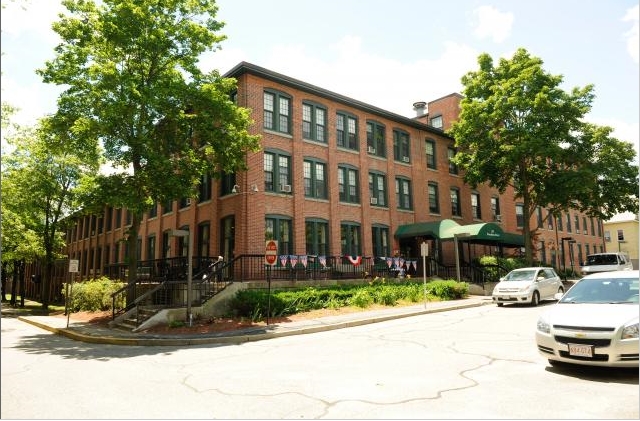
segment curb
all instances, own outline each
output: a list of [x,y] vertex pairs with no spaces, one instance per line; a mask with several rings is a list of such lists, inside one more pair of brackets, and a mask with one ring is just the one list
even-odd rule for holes
[[80,332],[78,328],[69,327],[65,328],[54,327],[27,316],[19,316],[17,319],[51,332],[71,339],[88,343],[133,346],[181,346],[215,344],[239,344],[288,336],[315,333],[370,324],[403,318],[466,308],[478,307],[487,304],[491,304],[491,301],[484,302],[480,301],[460,304],[444,307],[420,310],[413,310],[405,312],[323,324],[320,318],[315,321],[319,325],[296,327],[288,327],[284,325],[274,325],[271,331],[265,332],[265,327],[250,328],[232,333],[213,334],[203,337],[202,335],[185,337],[149,336],[123,337],[99,334],[93,335]]

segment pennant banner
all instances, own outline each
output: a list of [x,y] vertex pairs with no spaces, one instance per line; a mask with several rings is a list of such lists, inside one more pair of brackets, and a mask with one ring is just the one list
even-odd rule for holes
[[362,256],[349,256],[351,255],[347,256],[349,260],[354,266],[358,266],[360,265],[362,260]]
[[294,255],[290,255],[289,258],[291,265],[292,268],[296,266],[298,261],[298,256]]

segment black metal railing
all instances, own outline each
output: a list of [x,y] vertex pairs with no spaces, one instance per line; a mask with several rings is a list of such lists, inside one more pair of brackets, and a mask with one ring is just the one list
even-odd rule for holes
[[[159,268],[153,271],[142,271],[138,273],[135,282],[127,285],[112,294],[112,319],[134,308],[138,312],[140,308],[148,306],[187,307],[188,267],[184,258],[172,258],[139,263],[139,268]],[[194,269],[192,269],[192,305],[198,306],[216,294],[230,282],[225,275],[228,271],[229,264],[219,259],[196,257],[194,261]],[[123,306],[119,306],[118,303],[127,303]],[[149,265],[144,263],[154,263]]]
[[[191,302],[192,306],[199,306],[218,293],[232,282],[279,280],[297,281],[380,278],[391,278],[430,277],[437,276],[443,279],[457,279],[458,269],[455,265],[445,265],[432,258],[425,258],[426,268],[423,269],[423,258],[384,258],[336,256],[294,255],[279,256],[275,265],[266,265],[265,256],[261,255],[241,255],[229,261],[224,261],[207,257],[194,257],[192,281]],[[113,309],[113,318],[134,308],[137,312],[146,307],[187,307],[187,263],[185,257],[179,257],[139,262],[136,283],[126,285],[112,295]],[[482,285],[487,282],[497,281],[507,270],[497,265],[478,266],[464,262],[459,267],[461,280]],[[122,265],[114,265],[105,268],[105,273],[109,270],[125,278],[127,274]],[[118,308],[116,303],[128,301],[127,305]]]

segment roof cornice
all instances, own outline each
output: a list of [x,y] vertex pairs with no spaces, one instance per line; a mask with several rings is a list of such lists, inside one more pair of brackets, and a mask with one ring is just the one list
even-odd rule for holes
[[251,74],[297,89],[346,105],[359,109],[368,113],[389,119],[422,130],[454,139],[443,131],[418,121],[374,106],[345,96],[296,79],[244,61],[242,61],[222,76],[235,78],[246,73]]

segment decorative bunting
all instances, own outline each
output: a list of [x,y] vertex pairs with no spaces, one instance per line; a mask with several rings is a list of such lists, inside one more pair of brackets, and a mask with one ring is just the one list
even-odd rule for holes
[[325,267],[326,267],[326,256],[318,256],[319,261],[322,266]]
[[299,255],[300,261],[305,268],[307,267],[308,260],[308,256],[306,255],[301,255],[300,257]]
[[354,256],[348,255],[350,256],[347,256],[349,260],[354,266],[358,266],[361,264],[362,260],[362,256]]
[[385,259],[387,264],[389,268],[391,268],[393,260],[391,257],[386,257]]
[[293,268],[297,265],[298,260],[298,256],[296,255],[290,255],[289,258],[291,265],[292,269]]
[[281,264],[283,267],[286,266],[287,261],[288,257],[287,255],[280,255],[279,257]]

